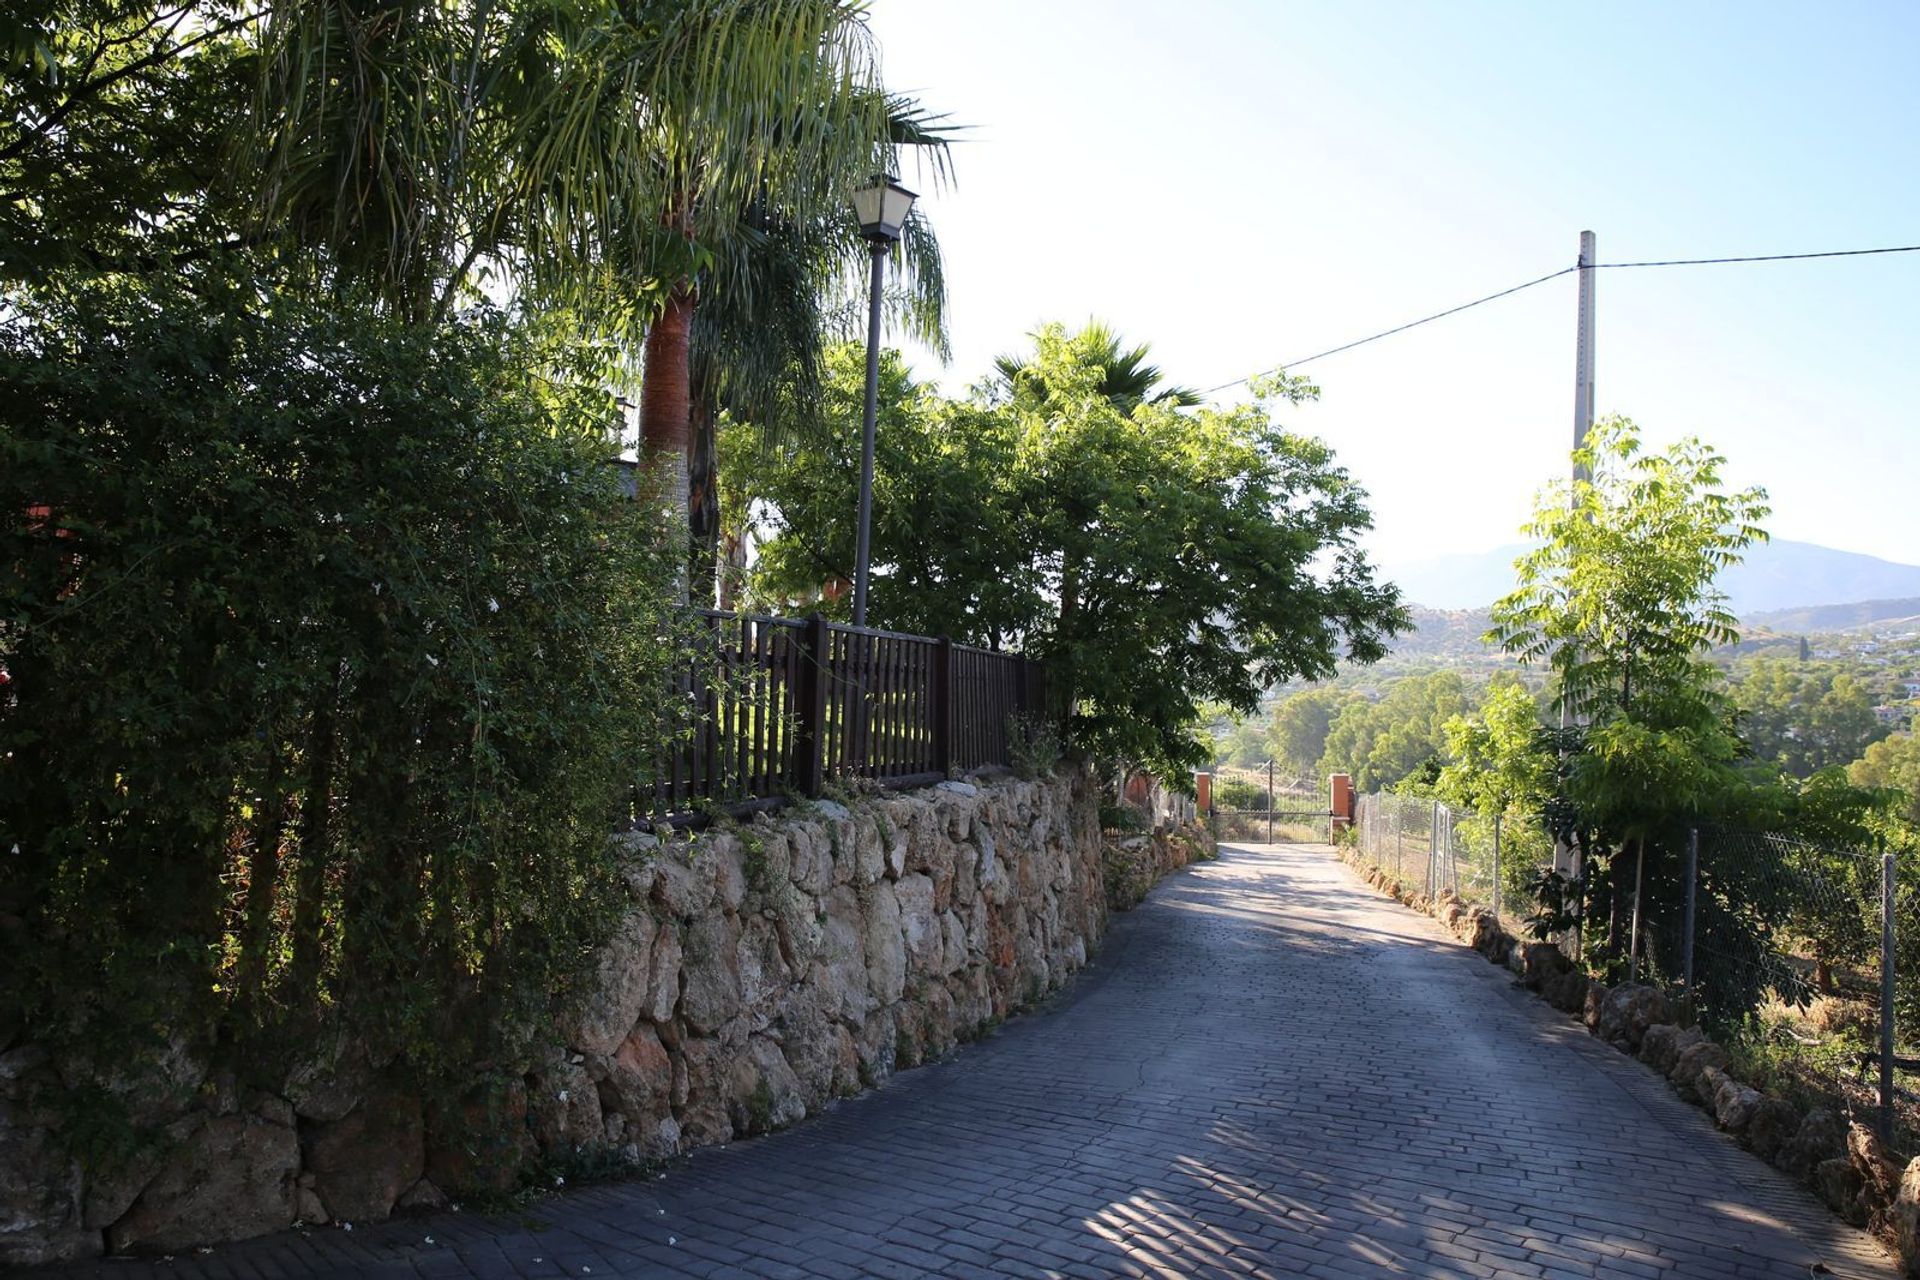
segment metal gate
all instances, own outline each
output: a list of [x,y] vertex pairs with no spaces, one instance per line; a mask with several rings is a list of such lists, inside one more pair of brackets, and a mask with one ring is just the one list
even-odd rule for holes
[[1209,816],[1215,839],[1229,843],[1330,844],[1332,821],[1336,816],[1330,806],[1328,788],[1316,781],[1282,778],[1271,764],[1258,769],[1223,769],[1214,771],[1212,785],[1213,804]]

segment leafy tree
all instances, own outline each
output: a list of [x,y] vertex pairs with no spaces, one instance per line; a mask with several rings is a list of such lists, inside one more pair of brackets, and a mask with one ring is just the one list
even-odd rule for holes
[[1490,686],[1476,716],[1455,716],[1444,725],[1447,761],[1435,789],[1440,798],[1450,805],[1488,816],[1526,815],[1539,812],[1554,789],[1554,762],[1549,742],[1543,737],[1539,708],[1532,694],[1515,680]]
[[1464,681],[1457,671],[1443,670],[1393,681],[1379,701],[1352,700],[1333,718],[1319,765],[1321,775],[1345,771],[1353,776],[1356,787],[1363,791],[1392,787],[1430,762],[1441,760],[1447,749],[1447,722],[1471,709],[1471,697]]
[[1828,766],[1848,764],[1888,731],[1874,717],[1872,696],[1853,674],[1832,664],[1794,665],[1765,657],[1755,659],[1731,686],[1743,739],[1756,757],[1774,762],[1792,776],[1805,778]]
[[[1150,346],[1143,343],[1124,350],[1119,335],[1096,320],[1081,331],[1086,350],[1084,360],[1099,370],[1097,393],[1124,414],[1143,404],[1159,404],[1193,408],[1203,401],[1198,393],[1185,387],[1165,386],[1162,371],[1149,362]],[[1006,394],[1015,398],[1023,392],[1026,380],[1040,372],[1027,358],[1011,354],[999,356],[994,366]]]
[[1910,733],[1900,733],[1869,745],[1862,756],[1847,766],[1847,777],[1856,786],[1886,790],[1894,793],[1894,815],[1916,833],[1920,833],[1920,737]]
[[[1047,661],[1071,736],[1083,749],[1181,776],[1210,755],[1196,731],[1204,701],[1251,713],[1262,689],[1298,676],[1328,677],[1338,654],[1371,661],[1405,618],[1392,589],[1376,583],[1354,540],[1369,524],[1363,496],[1322,443],[1283,431],[1262,405],[1189,412],[1166,400],[1122,411],[1104,391],[1111,336],[1098,329],[1073,335],[1055,325],[1041,331],[1016,388],[991,388],[956,403],[913,386],[898,369],[883,370],[883,408],[877,448],[871,613],[876,622],[997,646],[1017,645]],[[771,524],[759,589],[788,592],[851,568],[854,469],[845,465],[850,425],[821,443],[793,449],[759,476]],[[854,404],[855,388],[829,388],[828,403]],[[1292,383],[1266,387],[1277,398],[1310,394]],[[850,355],[839,360],[837,382],[854,372]]]
[[589,376],[493,313],[430,330],[288,289],[262,299],[251,275],[219,292],[175,280],[21,300],[0,324],[0,657],[0,849],[0,897],[10,918],[0,932],[0,1019],[130,1073],[170,1035],[199,1051],[217,1046],[263,1074],[305,1038],[344,1021],[406,1069],[462,1089],[549,1024],[621,899],[606,832],[675,722],[665,702],[670,655],[665,540],[644,505],[621,501],[602,456],[610,399]]
[[172,263],[203,257],[237,238],[247,219],[235,196],[214,182],[229,144],[231,122],[249,113],[253,60],[249,41],[260,16],[254,7],[219,2],[172,4],[151,0],[17,0],[0,13],[0,282],[40,281],[61,270],[155,270]]
[[1696,439],[1686,439],[1657,454],[1643,454],[1637,428],[1626,418],[1610,417],[1595,425],[1585,447],[1573,454],[1580,479],[1547,489],[1526,532],[1540,544],[1516,563],[1520,584],[1494,607],[1489,639],[1528,663],[1548,664],[1557,678],[1561,706],[1576,719],[1550,819],[1583,852],[1583,916],[1605,914],[1598,940],[1604,958],[1624,956],[1633,887],[1641,884],[1657,900],[1678,901],[1678,862],[1686,824],[1721,810],[1741,781],[1733,765],[1742,752],[1720,674],[1705,658],[1711,647],[1737,638],[1736,622],[1714,580],[1753,541],[1764,538],[1765,493],[1755,488],[1729,494],[1722,487],[1723,458]]
[[1253,768],[1263,766],[1270,756],[1267,726],[1252,718],[1244,718],[1231,724],[1226,733],[1216,731],[1214,735],[1216,762],[1236,767]]
[[1315,772],[1323,755],[1334,720],[1354,696],[1331,685],[1301,690],[1285,697],[1277,704],[1268,738],[1270,754],[1290,773],[1303,776]]
[[1715,713],[1716,678],[1704,665],[1707,650],[1738,638],[1737,621],[1714,580],[1752,542],[1765,540],[1766,494],[1756,487],[1730,494],[1722,490],[1723,458],[1697,439],[1684,439],[1661,453],[1643,455],[1637,426],[1615,415],[1594,425],[1584,448],[1573,455],[1584,479],[1552,486],[1542,495],[1524,532],[1540,544],[1516,562],[1520,585],[1495,605],[1488,639],[1529,663],[1546,663],[1557,677],[1563,705],[1577,717],[1594,719],[1645,713],[1659,718]]
[[[1,33],[22,74],[0,76],[0,277],[31,281],[60,268],[123,273],[170,269],[234,251],[304,270],[309,287],[352,291],[411,323],[434,323],[487,297],[513,296],[522,309],[595,338],[618,338],[602,376],[631,378],[632,344],[642,344],[641,429],[650,450],[670,461],[703,556],[710,564],[717,523],[709,480],[717,460],[710,429],[720,411],[757,412],[775,390],[808,390],[824,317],[843,294],[849,266],[867,262],[846,195],[906,147],[945,173],[943,124],[910,99],[885,93],[863,6],[853,0],[644,0],[623,6],[571,0],[533,5],[385,0],[359,6],[300,0],[262,8],[221,0],[24,0]],[[939,336],[939,250],[922,216],[908,224],[899,313],[918,336]],[[696,444],[701,486],[690,494],[685,477]],[[702,306],[717,313],[694,330]]]

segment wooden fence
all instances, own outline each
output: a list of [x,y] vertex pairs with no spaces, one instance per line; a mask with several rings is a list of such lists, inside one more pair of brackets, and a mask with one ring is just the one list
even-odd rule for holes
[[1046,714],[1045,669],[1022,656],[989,651],[945,640],[831,623],[817,616],[806,621],[697,609],[690,658],[675,680],[687,715],[687,729],[658,762],[651,796],[637,795],[633,819],[674,819],[710,806],[739,809],[791,794],[814,798],[831,782],[864,779],[895,787],[922,785],[971,768],[1010,764],[1010,721]]

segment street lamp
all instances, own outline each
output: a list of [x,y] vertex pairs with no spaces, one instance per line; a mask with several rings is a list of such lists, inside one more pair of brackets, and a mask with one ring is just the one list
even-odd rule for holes
[[853,613],[854,626],[865,626],[869,571],[871,507],[877,410],[878,368],[884,262],[892,246],[901,238],[903,227],[916,196],[891,175],[879,174],[865,187],[852,192],[852,203],[862,236],[867,240],[872,253],[860,492],[859,497]]

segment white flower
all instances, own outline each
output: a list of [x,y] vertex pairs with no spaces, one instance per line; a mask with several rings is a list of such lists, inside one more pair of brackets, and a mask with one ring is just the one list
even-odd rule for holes
[[424,1243],[428,1245],[434,1245],[435,1243],[433,1236],[426,1236],[424,1239]]
[[496,613],[500,610],[500,606],[496,598],[490,597],[488,603],[489,611]]

